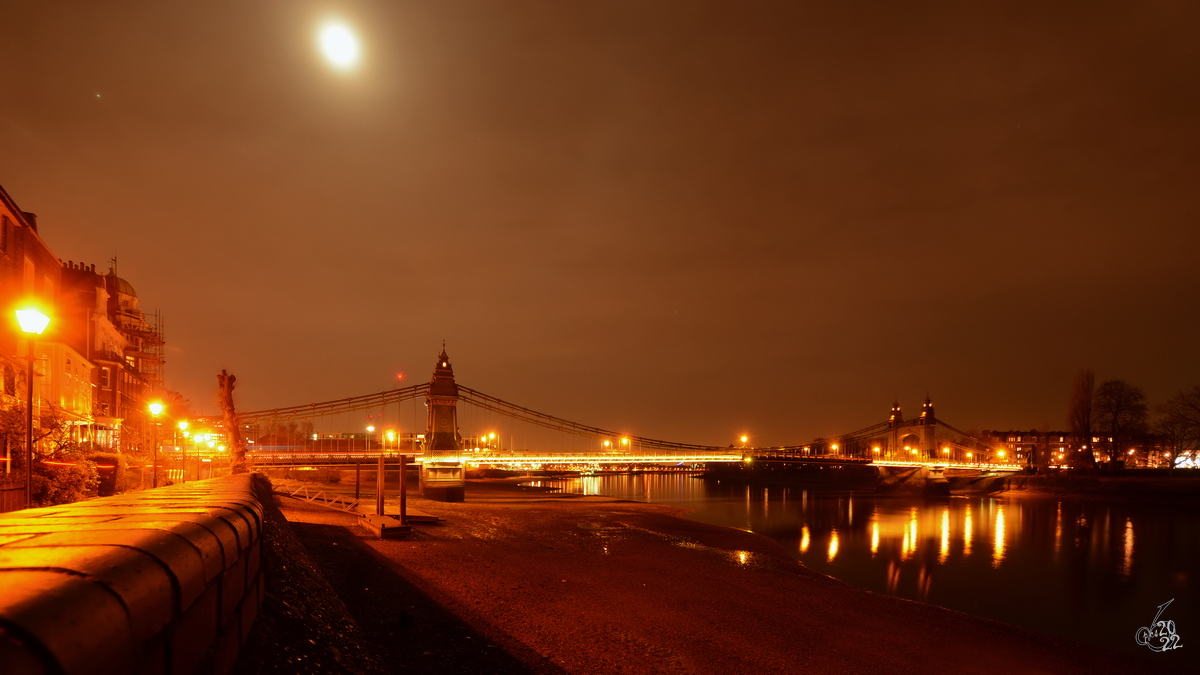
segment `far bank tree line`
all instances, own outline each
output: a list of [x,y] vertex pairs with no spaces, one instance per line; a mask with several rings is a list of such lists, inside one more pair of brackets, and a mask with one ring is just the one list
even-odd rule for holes
[[1073,384],[1069,403],[1068,418],[1071,433],[1079,442],[1070,462],[1072,466],[1091,469],[1097,467],[1096,450],[1106,450],[1109,462],[1125,462],[1131,455],[1131,445],[1136,441],[1148,452],[1160,452],[1172,471],[1179,456],[1200,450],[1200,385],[1180,391],[1165,401],[1149,407],[1144,390],[1121,379],[1109,379],[1096,386],[1093,370],[1084,370],[1078,374]]

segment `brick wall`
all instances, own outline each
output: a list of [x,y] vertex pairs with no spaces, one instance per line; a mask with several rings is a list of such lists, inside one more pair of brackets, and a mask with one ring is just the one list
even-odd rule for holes
[[255,497],[249,475],[237,475],[53,507],[0,514],[0,669],[5,675],[56,674],[160,673],[170,675],[229,672],[262,604],[263,583],[260,559],[263,509]]

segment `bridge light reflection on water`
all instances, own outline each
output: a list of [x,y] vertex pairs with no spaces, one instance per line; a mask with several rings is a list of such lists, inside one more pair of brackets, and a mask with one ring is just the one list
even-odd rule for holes
[[771,537],[807,567],[861,588],[921,601],[1133,653],[1141,653],[1130,636],[1148,619],[1142,615],[1171,597],[1175,624],[1200,626],[1200,587],[1195,570],[1200,568],[1200,509],[1113,501],[1024,498],[960,497],[938,499],[824,491],[778,486],[765,488],[696,479],[684,474],[609,475],[545,482],[568,490],[660,503],[694,510],[689,517],[704,522],[740,528]]

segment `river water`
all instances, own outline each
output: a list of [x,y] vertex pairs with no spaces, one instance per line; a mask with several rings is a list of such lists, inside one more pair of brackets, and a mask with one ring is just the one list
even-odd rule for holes
[[1200,657],[1200,507],[1152,505],[1143,502],[1030,496],[929,498],[779,487],[754,487],[671,472],[533,481],[572,493],[603,495],[688,508],[694,520],[742,529],[768,536],[811,569],[868,590],[932,604],[1136,654],[1148,652],[1134,641],[1137,628],[1150,625],[1160,605],[1173,599],[1159,620],[1172,620],[1181,645],[1189,646],[1187,657]]

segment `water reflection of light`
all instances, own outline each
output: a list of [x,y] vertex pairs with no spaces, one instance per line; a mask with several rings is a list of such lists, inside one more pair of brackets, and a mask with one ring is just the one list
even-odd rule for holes
[[895,593],[897,589],[901,568],[893,561],[889,560],[888,566],[886,586],[889,593]]
[[871,551],[873,557],[877,553],[879,545],[879,529],[878,522],[872,522],[872,528]]
[[848,500],[848,519],[849,525],[853,525],[853,497],[851,496]]
[[963,552],[964,558],[969,557],[971,553],[971,549],[973,530],[973,526],[970,505],[967,505],[965,510],[964,529],[964,539]]
[[916,551],[918,540],[918,526],[917,517],[918,515],[917,508],[913,507],[910,512],[910,537],[909,535],[910,542],[909,547],[910,553]]
[[831,563],[838,553],[839,542],[837,530],[831,530],[831,537],[828,550],[828,561]]
[[737,551],[736,555],[738,563],[742,565],[746,565],[749,559],[749,553],[745,551]]
[[800,550],[801,553],[806,553],[810,545],[810,534],[809,529],[806,525],[802,527],[801,533]]
[[589,477],[583,477],[581,481],[581,490],[584,495],[600,495],[600,482],[599,477],[591,476]]
[[994,566],[998,566],[1003,558],[1005,553],[1005,519],[1003,505],[997,505],[997,509],[994,530],[994,555],[993,553]]
[[1055,527],[1055,537],[1054,541],[1055,559],[1056,561],[1061,546],[1062,528],[1062,504],[1060,500],[1057,504]]
[[1132,569],[1132,563],[1134,543],[1134,529],[1131,519],[1127,518],[1124,536],[1124,558],[1121,572],[1125,576],[1130,576]]
[[949,507],[943,509],[941,527],[941,543],[938,561],[943,564],[949,555],[950,521]]

